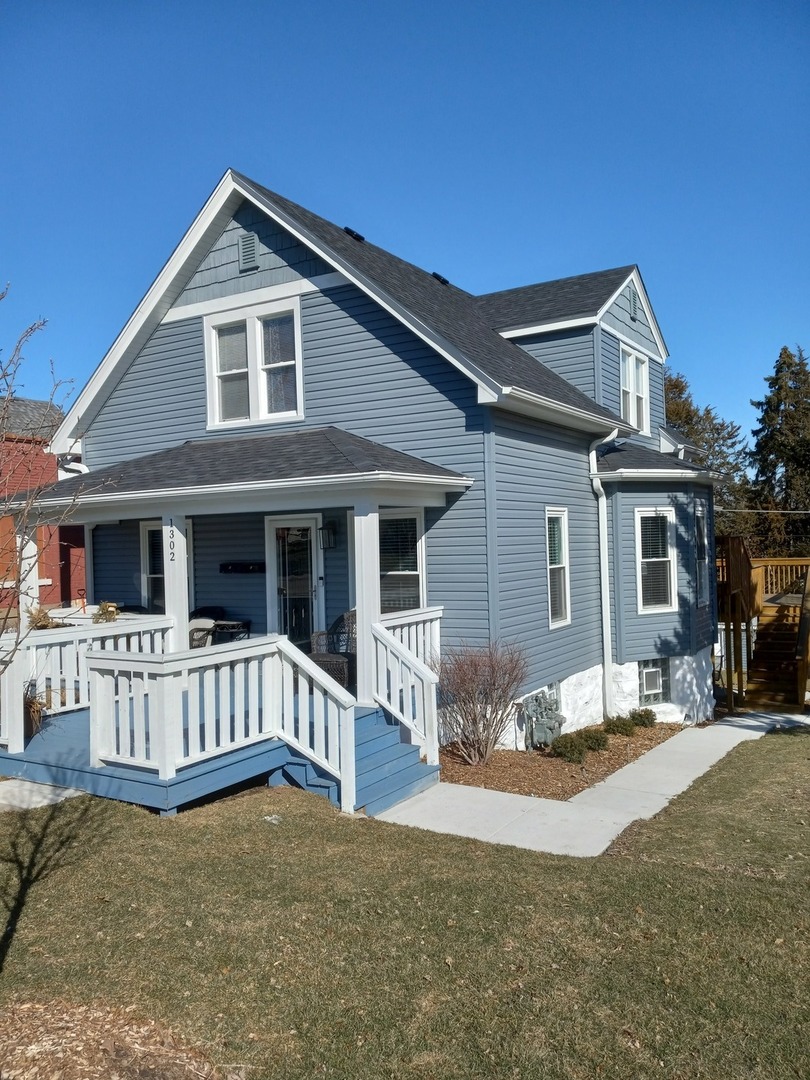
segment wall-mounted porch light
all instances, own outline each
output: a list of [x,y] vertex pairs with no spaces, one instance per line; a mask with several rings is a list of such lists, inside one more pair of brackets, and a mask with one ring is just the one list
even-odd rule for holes
[[334,522],[328,522],[318,529],[319,548],[323,550],[332,549],[336,546],[336,530]]

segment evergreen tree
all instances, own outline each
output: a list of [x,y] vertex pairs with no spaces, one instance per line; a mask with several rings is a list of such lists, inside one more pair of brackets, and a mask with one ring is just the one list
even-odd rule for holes
[[699,460],[707,468],[723,475],[724,479],[715,491],[716,531],[717,535],[747,535],[754,527],[753,519],[746,515],[723,513],[724,509],[746,507],[750,496],[750,482],[746,474],[749,451],[739,424],[721,419],[713,407],[698,407],[695,402],[685,376],[665,369],[665,404],[667,423],[681,433],[685,439],[700,450]]
[[803,556],[810,554],[810,511],[810,487],[810,368],[803,350],[798,346],[795,353],[785,346],[781,350],[775,364],[773,374],[765,380],[769,391],[762,400],[752,400],[751,404],[759,411],[759,425],[753,430],[754,446],[750,454],[750,463],[754,470],[754,497],[759,508],[780,511],[776,513],[758,515],[756,546],[768,555]]

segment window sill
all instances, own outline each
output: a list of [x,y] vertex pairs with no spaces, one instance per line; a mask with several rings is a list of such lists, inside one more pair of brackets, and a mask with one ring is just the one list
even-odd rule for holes
[[304,414],[297,412],[290,412],[267,417],[236,420],[209,422],[206,427],[206,431],[234,431],[301,422],[305,419]]

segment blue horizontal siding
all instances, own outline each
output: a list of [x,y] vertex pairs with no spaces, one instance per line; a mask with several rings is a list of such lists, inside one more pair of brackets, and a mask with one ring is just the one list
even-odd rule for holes
[[[609,492],[613,605],[612,620],[615,659],[619,664],[662,656],[687,656],[709,646],[713,640],[715,602],[714,598],[713,565],[710,552],[710,604],[704,608],[696,607],[696,591],[695,506],[702,505],[708,514],[707,523],[712,527],[709,489],[683,485],[666,488],[650,484],[627,484],[616,487],[612,484],[607,486]],[[637,508],[674,508],[676,526],[677,612],[639,614],[636,575],[637,557],[635,533],[635,512]]]
[[663,359],[661,355],[650,325],[640,300],[637,306],[637,318],[633,320],[630,313],[630,296],[631,286],[627,285],[602,318],[603,324],[621,333],[630,340],[637,343],[646,350]]
[[516,343],[536,359],[575,386],[593,400],[597,400],[594,340],[594,333],[592,329],[582,329],[516,339]]
[[[497,553],[500,638],[519,642],[525,649],[530,666],[525,691],[562,679],[601,663],[601,637],[597,507],[589,477],[588,444],[584,437],[556,428],[537,425],[498,413],[494,424],[497,484]],[[571,621],[568,626],[552,629],[549,625],[545,516],[547,506],[568,509]]]

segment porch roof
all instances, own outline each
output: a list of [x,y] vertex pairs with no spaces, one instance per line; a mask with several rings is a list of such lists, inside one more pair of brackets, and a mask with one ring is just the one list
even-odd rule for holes
[[673,454],[665,454],[650,448],[619,440],[606,446],[597,457],[597,472],[602,480],[616,479],[627,480],[684,480],[688,482],[714,483],[721,479],[721,475],[701,465],[690,462]]
[[[71,508],[79,513],[105,506],[124,516],[124,507],[153,503],[195,503],[196,512],[216,512],[236,498],[255,498],[259,509],[262,494],[286,496],[308,492],[311,501],[323,501],[329,491],[328,504],[335,505],[338,492],[345,503],[368,489],[389,489],[394,502],[405,492],[423,492],[425,502],[443,500],[446,492],[463,492],[473,481],[461,474],[331,426],[283,433],[187,441],[175,447],[124,461],[108,468],[65,479],[41,491],[37,504],[42,510]],[[203,501],[213,499],[212,509],[207,511]]]

